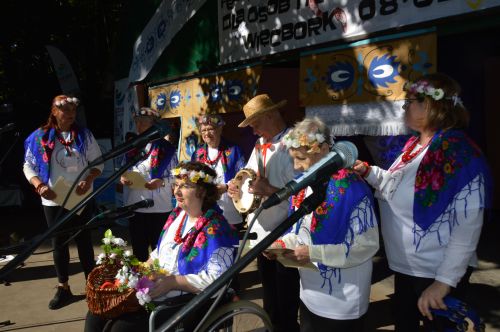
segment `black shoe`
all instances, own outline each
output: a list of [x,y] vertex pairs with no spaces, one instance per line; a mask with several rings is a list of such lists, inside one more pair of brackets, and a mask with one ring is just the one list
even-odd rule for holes
[[73,297],[73,295],[69,287],[66,290],[64,287],[58,286],[57,289],[56,293],[53,298],[49,303],[48,307],[52,310],[58,309],[68,304]]

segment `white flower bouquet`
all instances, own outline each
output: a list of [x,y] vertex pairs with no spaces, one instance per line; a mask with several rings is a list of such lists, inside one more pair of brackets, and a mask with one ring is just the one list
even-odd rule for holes
[[103,253],[98,256],[97,263],[98,266],[90,273],[87,283],[87,298],[90,311],[96,314],[109,318],[113,318],[121,314],[128,312],[135,311],[142,306],[149,311],[154,309],[154,305],[151,301],[151,297],[148,294],[154,283],[151,279],[154,275],[161,274],[167,274],[165,270],[161,269],[157,260],[150,264],[140,262],[126,247],[127,243],[122,239],[114,236],[109,228],[105,233],[102,242]]

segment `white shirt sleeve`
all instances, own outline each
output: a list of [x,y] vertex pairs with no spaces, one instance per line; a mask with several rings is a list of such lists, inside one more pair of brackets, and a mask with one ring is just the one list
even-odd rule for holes
[[28,181],[29,183],[32,177],[39,176],[37,174],[29,163],[25,162],[23,166],[23,171],[25,176]]
[[233,262],[234,252],[234,248],[225,247],[221,247],[213,252],[205,269],[204,269],[197,274],[189,274],[184,276],[190,284],[201,291],[203,290],[217,279],[231,266]]
[[23,166],[23,172],[27,180],[30,181],[32,177],[37,176],[38,176],[37,172],[35,170],[35,165],[32,164],[34,159],[33,154],[29,147],[26,148],[25,157],[26,155],[25,160]]
[[382,189],[380,187],[382,183],[384,175],[388,172],[388,171],[381,168],[377,166],[371,166],[371,170],[368,175],[365,179],[367,183],[371,185],[375,190],[378,190]]
[[[89,163],[100,157],[102,153],[99,146],[97,141],[94,137],[92,133],[89,132],[88,140],[87,144],[86,157],[87,162]],[[101,164],[94,167],[92,167],[98,169],[102,172],[104,168],[104,164]]]
[[[351,245],[348,249],[345,244],[329,245],[312,245],[309,247],[310,259],[314,262],[319,262],[330,267],[343,268],[353,267],[361,264],[372,258],[379,248],[379,237],[377,221],[372,206],[368,210],[366,200],[362,200],[354,210],[351,215],[350,220],[360,220],[359,211],[366,211],[365,217],[366,219],[356,223],[351,223],[355,236]],[[368,218],[373,218],[374,227],[368,226],[368,229],[360,234],[360,223],[365,223]]]
[[455,287],[465,273],[471,259],[475,253],[479,239],[483,221],[484,210],[481,206],[481,197],[484,197],[484,181],[483,176],[479,175],[466,185],[455,197],[453,201],[456,202],[453,212],[457,214],[457,225],[454,226],[451,232],[448,244],[444,253],[443,260],[436,273],[435,279],[451,286]]

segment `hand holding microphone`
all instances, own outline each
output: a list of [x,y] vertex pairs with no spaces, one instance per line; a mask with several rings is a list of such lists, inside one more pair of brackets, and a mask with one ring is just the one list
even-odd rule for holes
[[306,171],[298,178],[289,182],[281,189],[270,196],[261,206],[265,209],[274,206],[285,200],[290,196],[311,185],[320,183],[339,170],[345,168],[352,167],[358,155],[357,147],[352,143],[347,141],[340,141],[335,144],[332,151]]

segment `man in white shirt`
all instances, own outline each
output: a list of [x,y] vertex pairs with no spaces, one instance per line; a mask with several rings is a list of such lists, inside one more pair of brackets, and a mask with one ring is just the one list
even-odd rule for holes
[[[257,178],[249,184],[248,193],[261,196],[265,199],[281,188],[295,177],[293,162],[281,140],[289,130],[278,109],[286,104],[286,99],[275,104],[267,94],[261,94],[250,100],[243,108],[245,119],[238,127],[250,126],[259,138],[245,167],[254,170],[257,174]],[[257,258],[258,268],[262,281],[264,293],[263,299],[264,308],[269,315],[276,331],[299,331],[297,316],[299,304],[299,276],[297,270],[292,268],[286,268],[275,260],[269,260],[262,255]],[[257,239],[251,241],[250,245],[254,246],[259,242],[287,218],[288,210],[288,202],[286,201],[280,204],[265,210],[258,217],[251,231],[257,233]],[[228,192],[231,197],[239,197],[241,191],[232,180],[228,185]],[[253,219],[253,214],[249,214],[249,220]]]

